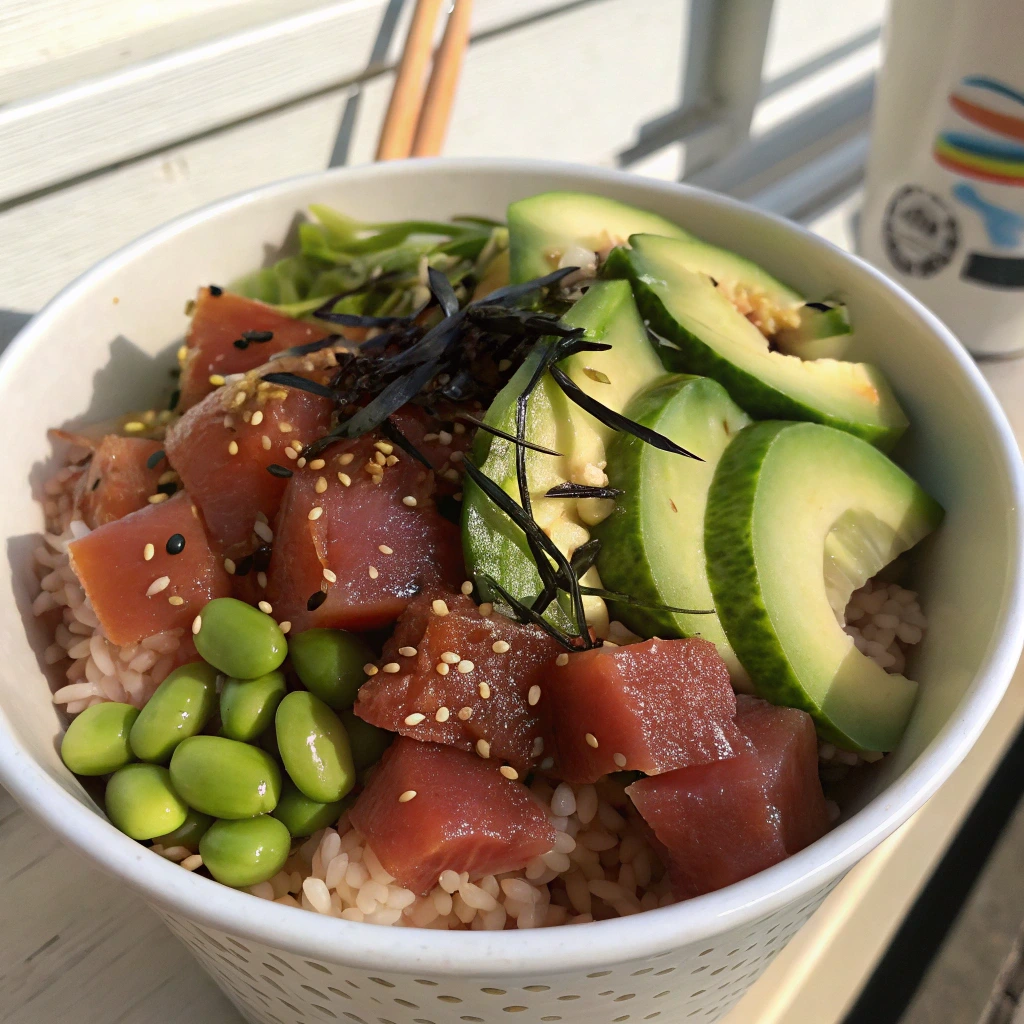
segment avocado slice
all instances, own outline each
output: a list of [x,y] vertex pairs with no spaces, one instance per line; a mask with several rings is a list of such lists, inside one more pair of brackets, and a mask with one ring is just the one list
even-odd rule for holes
[[806,360],[813,360],[825,358],[844,359],[848,354],[853,335],[848,313],[844,305],[837,303],[807,303],[800,311],[800,323],[795,327],[782,329],[771,338],[779,351]]
[[[624,411],[630,418],[701,454],[703,462],[682,458],[649,445],[634,436],[620,433],[608,448],[609,484],[624,491],[611,514],[593,530],[603,544],[596,564],[606,588],[643,600],[646,604],[711,610],[715,606],[708,582],[704,551],[704,525],[707,494],[718,460],[734,436],[751,422],[720,384],[708,378],[666,374],[635,395]],[[715,643],[737,687],[751,693],[750,680],[737,658],[716,615],[691,615],[612,604],[612,612],[637,635],[667,638],[698,636]]]
[[710,586],[724,631],[760,695],[775,703],[801,708],[813,715],[821,734],[848,749],[891,751],[904,731],[916,695],[916,683],[885,671],[857,649],[840,624],[851,592],[938,526],[943,509],[883,453],[850,434],[817,424],[768,421],[746,426],[726,448],[710,486],[705,521],[705,546]]
[[829,360],[808,361],[770,350],[767,338],[705,273],[692,271],[692,243],[650,235],[633,235],[629,240],[631,248],[613,249],[605,264],[605,276],[631,280],[640,313],[663,342],[658,350],[668,370],[700,374],[720,381],[736,403],[754,418],[779,418],[817,421],[854,434],[885,450],[891,447],[909,424],[884,376],[872,365]]
[[637,233],[650,233],[683,239],[693,237],[670,221],[657,215],[605,197],[575,192],[549,192],[536,195],[510,204],[507,214],[511,276],[512,283],[520,283],[545,275],[558,268],[562,255],[572,248],[579,248],[602,254]]
[[[534,519],[567,556],[589,539],[589,526],[603,518],[614,504],[608,499],[546,498],[547,491],[565,481],[603,485],[606,447],[615,433],[570,401],[547,374],[530,396],[526,439],[559,453],[559,457],[527,450],[526,467]],[[562,318],[567,324],[585,328],[587,338],[612,345],[609,351],[579,353],[563,361],[560,366],[580,388],[615,411],[621,411],[636,391],[665,372],[640,320],[628,283],[621,281],[597,281]],[[489,574],[518,600],[531,601],[543,587],[523,533],[467,477],[464,488],[462,534],[466,565],[472,575]],[[480,430],[472,457],[482,471],[519,502],[520,498],[515,469],[515,444]],[[496,397],[486,415],[485,423],[514,434],[516,401],[530,379],[543,353],[537,348]],[[608,623],[602,599],[589,597],[584,599],[592,626]],[[570,627],[570,621],[553,603],[547,617],[563,628]],[[584,578],[587,585],[601,585],[594,569]]]

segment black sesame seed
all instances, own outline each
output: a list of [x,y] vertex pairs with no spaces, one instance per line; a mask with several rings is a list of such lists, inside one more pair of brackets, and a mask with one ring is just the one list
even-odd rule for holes
[[94,491],[97,489],[101,482],[101,478],[97,477],[97,478],[91,486],[91,490]]
[[209,294],[214,297],[220,297],[223,293],[223,289],[219,286],[210,284],[209,289]]
[[168,405],[168,410],[173,411],[179,402],[180,396],[180,390],[175,389],[171,394]]
[[259,330],[242,331],[242,340],[255,343],[261,343],[271,341],[274,335],[272,331]]
[[293,476],[293,472],[289,469],[281,465],[272,463],[267,466],[268,473],[276,477],[285,478],[289,478]]
[[272,550],[269,545],[260,545],[253,554],[253,566],[259,572],[266,572],[269,567]]
[[247,349],[249,342],[243,337],[233,341],[233,346],[241,350]]
[[151,470],[155,468],[166,456],[164,450],[158,450],[149,456],[146,461],[147,468]]
[[167,483],[159,484],[156,489],[156,492],[166,494],[171,497],[178,489],[178,484],[172,481]]
[[327,599],[327,594],[322,590],[318,590],[309,597],[306,607],[308,611],[312,612],[319,608]]
[[247,555],[236,563],[235,571],[234,575],[240,577],[246,576],[252,569],[254,560],[252,555]]
[[179,533],[174,533],[167,541],[165,547],[166,552],[171,555],[176,555],[182,552],[186,543],[185,537]]

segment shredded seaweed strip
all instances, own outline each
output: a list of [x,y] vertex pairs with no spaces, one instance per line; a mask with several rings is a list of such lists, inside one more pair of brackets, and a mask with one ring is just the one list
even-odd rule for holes
[[624,492],[620,489],[612,487],[602,487],[579,484],[567,481],[548,490],[544,496],[555,498],[569,498],[582,499],[591,498],[606,499],[621,496]]
[[152,453],[147,459],[146,464],[147,468],[151,470],[155,468],[160,462],[166,458],[166,453],[162,449]]
[[549,274],[521,284],[503,286],[499,288],[478,300],[476,304],[481,305],[492,303],[508,304],[557,283],[580,268],[566,267],[557,270]]
[[805,308],[810,308],[822,312],[829,312],[836,307],[823,302],[805,302]]
[[647,602],[632,596],[611,591],[601,588],[590,587],[581,585],[580,589],[584,595],[600,597],[612,603],[620,603],[650,610],[665,611],[675,613],[695,615],[715,615],[715,609],[691,609],[672,606],[656,602]]
[[484,573],[480,577],[488,589],[493,591],[508,605],[519,622],[535,624],[541,628],[549,635],[571,651],[581,650],[579,643],[580,638],[564,632],[544,618],[542,614],[515,598],[496,581],[491,575]]
[[242,339],[250,343],[263,343],[268,342],[273,339],[273,332],[268,330],[248,330],[242,332]]
[[293,476],[293,472],[286,467],[275,463],[271,463],[266,467],[268,472],[275,477],[284,478],[289,478]]
[[562,457],[561,453],[518,437],[468,414],[460,413],[458,418],[502,439],[540,453],[557,457]]
[[459,310],[459,301],[450,282],[445,274],[433,267],[428,267],[427,273],[428,277],[428,286],[431,293],[438,303],[445,317],[450,317]]
[[570,565],[577,578],[581,578],[595,563],[602,546],[599,538],[593,538],[575,549],[570,559]]
[[347,344],[343,337],[334,333],[316,341],[298,345],[274,354],[269,359],[276,360],[287,357],[299,356],[311,354],[338,344]]
[[330,387],[289,372],[273,372],[262,376],[265,381],[299,390],[332,400],[336,398],[336,393]]
[[703,462],[702,458],[682,447],[660,433],[635,422],[627,417],[608,408],[585,393],[558,366],[552,365],[549,370],[553,378],[568,398],[611,429],[631,434],[648,444],[659,449]]
[[382,422],[380,426],[381,431],[387,438],[429,469],[434,469],[433,465],[430,461],[402,432],[390,417]]

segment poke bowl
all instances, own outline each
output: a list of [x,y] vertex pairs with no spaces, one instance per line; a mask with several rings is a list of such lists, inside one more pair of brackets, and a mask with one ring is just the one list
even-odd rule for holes
[[704,191],[601,170],[532,161],[426,160],[333,171],[267,186],[174,221],[108,258],[60,294],[21,333],[0,364],[6,493],[0,519],[7,542],[0,704],[0,782],[74,848],[144,896],[250,1020],[277,1024],[334,1019],[397,1024],[449,1021],[715,1019],[728,1011],[848,869],[917,810],[959,763],[997,707],[1021,652],[1021,464],[1008,423],[972,362],[943,325],[883,275],[797,226]]

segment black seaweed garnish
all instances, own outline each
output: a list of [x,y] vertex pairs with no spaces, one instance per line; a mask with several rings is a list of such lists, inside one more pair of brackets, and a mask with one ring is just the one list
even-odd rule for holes
[[178,532],[170,536],[165,545],[166,552],[171,555],[176,555],[181,553],[185,549],[186,540],[184,536]]
[[336,396],[336,392],[330,387],[289,372],[273,372],[263,376],[263,381],[289,387],[333,400]]
[[392,419],[388,418],[383,421],[380,427],[381,433],[391,441],[420,462],[428,469],[434,469],[433,465],[429,460],[401,431]]
[[101,478],[97,477],[93,483],[90,489],[91,491],[95,491],[99,486],[101,482]]
[[166,452],[162,449],[152,453],[147,459],[146,464],[147,468],[151,470],[156,468],[156,467],[166,456]]
[[233,346],[241,350],[247,349],[250,343],[243,337],[233,340]]
[[599,487],[569,482],[565,482],[549,489],[546,493],[545,497],[582,499],[589,498],[597,498],[601,499],[618,497],[624,493],[621,489],[610,487]]
[[319,608],[327,600],[327,593],[322,590],[318,590],[309,597],[306,603],[307,611],[312,612]]
[[428,286],[446,318],[452,316],[459,308],[459,301],[447,276],[433,267],[428,267]]
[[271,341],[274,336],[272,331],[266,330],[248,330],[242,332],[242,340],[251,343],[263,343]]
[[253,553],[253,567],[259,572],[266,572],[269,568],[271,558],[272,550],[271,546],[265,544],[259,546]]
[[211,284],[208,288],[209,294],[213,297],[220,297],[223,293],[223,289],[219,286]]
[[180,390],[176,389],[171,394],[168,404],[168,410],[173,411],[176,407],[180,399]]
[[540,453],[557,457],[562,457],[560,453],[554,450],[518,437],[467,414],[461,413],[458,418],[502,439]]
[[253,567],[254,559],[252,555],[247,555],[235,563],[235,570],[234,575],[237,577],[243,577],[249,574]]
[[268,472],[275,477],[284,478],[289,478],[293,476],[293,471],[282,465],[273,463],[266,467]]
[[612,603],[620,603],[645,609],[692,615],[715,615],[715,609],[691,609],[672,606],[656,602],[648,602],[630,595],[615,592],[600,588],[580,586],[582,593],[588,596],[600,597]]
[[570,560],[570,565],[577,578],[582,578],[595,563],[601,549],[601,542],[599,538],[593,538],[576,548]]
[[491,576],[485,573],[480,576],[487,588],[497,594],[510,608],[518,621],[522,623],[531,623],[537,625],[564,646],[571,650],[577,650],[582,649],[579,642],[580,638],[564,632],[547,620],[542,614],[515,598],[507,591]]
[[834,306],[821,302],[805,302],[805,308],[810,308],[822,312],[828,312],[835,308]]

